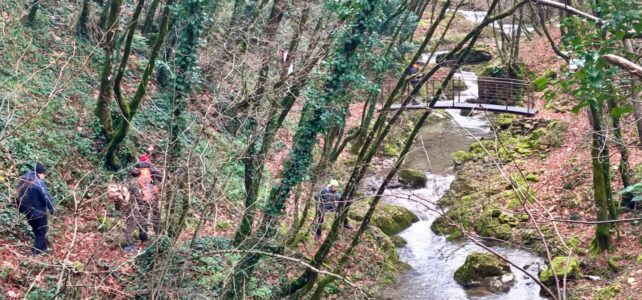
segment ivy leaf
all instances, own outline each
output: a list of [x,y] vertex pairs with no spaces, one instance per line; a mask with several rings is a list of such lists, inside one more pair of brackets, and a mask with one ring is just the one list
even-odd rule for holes
[[620,118],[625,114],[632,112],[633,112],[633,108],[632,105],[627,105],[625,106],[612,108],[611,115],[615,118],[619,119]]

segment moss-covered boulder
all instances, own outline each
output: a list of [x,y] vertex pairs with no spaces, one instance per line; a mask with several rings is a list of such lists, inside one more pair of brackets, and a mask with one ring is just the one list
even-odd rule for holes
[[410,186],[413,188],[422,188],[426,186],[427,178],[425,172],[420,170],[407,168],[408,169],[403,169],[399,171],[399,178],[401,182]]
[[496,209],[492,209],[484,212],[480,218],[477,221],[475,225],[475,231],[480,235],[486,237],[490,237],[499,239],[503,240],[507,240],[511,239],[511,225],[508,224],[507,221],[513,221],[508,217],[503,217],[504,221],[502,223],[502,217],[503,213]]
[[518,225],[520,223],[519,222],[515,216],[511,214],[505,213],[501,213],[499,217],[499,219],[500,223],[504,224],[508,224],[509,226],[514,227]]
[[[394,235],[411,226],[413,223],[418,221],[419,219],[413,212],[404,207],[385,203],[386,204],[379,204],[374,213],[370,221],[370,225],[381,229],[386,235]],[[361,202],[354,205],[349,214],[349,217],[357,221],[362,221],[369,207],[368,203],[364,202]]]
[[506,279],[502,280],[503,276],[511,273],[509,265],[504,261],[492,254],[480,252],[472,252],[466,259],[465,263],[455,271],[454,278],[457,283],[467,288],[483,286],[490,287],[489,284],[496,285],[496,281],[500,282],[505,281],[505,284],[511,284],[514,278],[511,279],[511,276],[506,276]]
[[474,153],[466,151],[458,151],[452,154],[452,156],[453,161],[456,165],[460,165],[468,161],[471,161],[476,159],[477,157]]
[[575,279],[581,277],[579,260],[575,257],[571,257],[570,262],[567,266],[568,257],[564,256],[558,256],[553,259],[551,265],[554,267],[549,266],[545,269],[539,274],[539,278],[542,282],[546,283],[550,283],[554,282],[553,269],[558,278],[562,278],[566,275],[566,279]]

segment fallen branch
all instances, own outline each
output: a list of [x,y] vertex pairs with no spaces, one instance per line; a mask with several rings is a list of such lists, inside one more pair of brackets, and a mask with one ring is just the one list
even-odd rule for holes
[[624,69],[628,71],[632,74],[640,78],[642,78],[642,66],[636,64],[627,59],[617,55],[609,54],[607,54],[603,56],[608,62],[619,67]]
[[554,1],[548,0],[531,0],[533,3],[541,5],[559,9],[564,11],[570,14],[595,22],[599,25],[602,26],[607,24],[607,22],[597,17],[579,10],[572,7],[566,4]]

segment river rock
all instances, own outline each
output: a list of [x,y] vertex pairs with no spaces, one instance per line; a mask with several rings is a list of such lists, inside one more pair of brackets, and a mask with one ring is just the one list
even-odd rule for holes
[[515,277],[511,272],[508,264],[504,261],[490,253],[472,252],[466,259],[465,263],[455,272],[454,277],[457,283],[467,288],[482,287],[493,293],[503,293],[508,291],[514,282]]
[[399,180],[403,183],[409,185],[413,188],[417,189],[418,188],[422,188],[426,186],[427,178],[425,172],[420,170],[407,168],[408,169],[403,169],[399,171]]
[[475,231],[480,235],[486,237],[490,237],[499,239],[504,240],[508,240],[512,238],[511,226],[505,221],[512,221],[507,217],[501,217],[505,214],[497,209],[491,209],[485,211],[480,217],[475,224]]
[[[390,236],[394,235],[411,226],[413,223],[418,221],[419,219],[413,212],[404,207],[386,203],[382,204],[379,204],[371,218],[370,225],[381,229],[386,234]],[[357,221],[362,221],[368,210],[369,206],[367,202],[360,202],[354,204],[349,214],[350,218]]]
[[[556,274],[558,278],[562,278],[566,275],[566,279],[575,279],[581,277],[579,260],[575,257],[571,257],[570,262],[567,268],[567,263],[568,257],[564,256],[558,256],[553,259],[551,263]],[[538,275],[540,280],[545,283],[552,283],[554,280],[553,271],[549,265]]]

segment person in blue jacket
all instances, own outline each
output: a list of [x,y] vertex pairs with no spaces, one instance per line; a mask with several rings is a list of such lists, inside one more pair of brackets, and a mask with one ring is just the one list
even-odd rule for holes
[[422,79],[421,73],[420,75],[419,72],[421,66],[419,63],[415,62],[413,65],[406,70],[407,75],[410,76],[410,82],[412,86],[412,90],[411,95],[412,100],[411,104],[413,105],[417,105],[421,104],[416,100],[419,96],[420,91],[419,87]]
[[48,229],[47,211],[53,215],[55,211],[52,201],[45,179],[46,178],[45,167],[40,163],[36,163],[35,168],[27,172],[20,177],[20,182],[18,186],[18,197],[17,202],[18,210],[26,216],[28,223],[31,227],[35,237],[32,253],[36,255],[45,253],[47,250],[46,236]]

